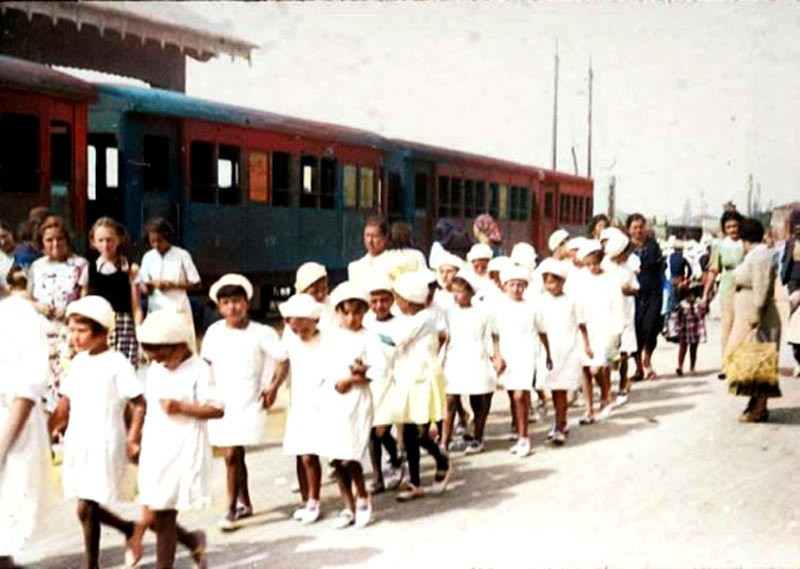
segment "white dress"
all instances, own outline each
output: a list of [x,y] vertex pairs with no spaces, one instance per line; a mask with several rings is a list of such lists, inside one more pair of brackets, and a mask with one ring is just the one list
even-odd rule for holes
[[35,403],[15,443],[8,451],[4,463],[0,464],[0,556],[12,556],[18,553],[35,530],[53,497],[48,481],[51,474],[50,451],[44,415],[40,402],[44,394],[48,377],[48,342],[32,304],[21,298],[12,296],[0,301],[0,427],[5,428],[13,402],[17,398],[27,399]]
[[89,500],[102,504],[133,499],[135,494],[135,480],[128,465],[126,450],[126,428],[124,418],[125,405],[130,400],[143,395],[143,386],[130,362],[122,353],[110,350],[96,355],[82,352],[75,356],[69,371],[62,384],[61,393],[69,399],[70,407],[69,421],[64,440],[64,454],[62,474],[65,497]]
[[[636,352],[638,348],[635,327],[635,296],[623,295],[623,301],[624,323],[619,350],[622,353],[631,354]],[[631,263],[619,264],[607,258],[603,259],[603,268],[610,274],[619,280],[620,288],[625,286],[639,288],[636,272],[633,271]],[[631,257],[639,259],[635,255]]]
[[540,310],[543,319],[547,324],[547,331],[553,368],[545,374],[542,388],[550,390],[575,390],[579,388],[582,376],[583,359],[585,354],[579,326],[586,323],[581,304],[572,297],[565,294],[556,297],[546,292],[541,298]]
[[481,306],[472,306],[464,308],[453,306],[446,311],[449,335],[445,348],[443,371],[445,376],[447,394],[462,395],[474,395],[492,393],[495,388],[494,375],[490,359],[493,352],[492,337],[493,326],[489,312]]
[[594,274],[584,268],[580,281],[581,285],[580,291],[573,289],[573,294],[579,294],[583,307],[591,349],[595,357],[591,358],[585,355],[584,360],[584,366],[593,367],[601,367],[608,366],[615,357],[619,346],[618,342],[624,328],[624,308],[623,297],[618,279],[605,271],[599,274]]
[[365,317],[364,322],[365,328],[378,337],[383,355],[386,361],[386,371],[382,379],[374,379],[369,383],[372,394],[374,411],[373,426],[384,426],[391,425],[393,420],[392,408],[394,379],[393,372],[394,347],[391,343],[392,336],[397,328],[400,317],[392,316],[389,320],[379,321],[375,318],[374,314],[371,310]]
[[204,338],[200,356],[210,363],[218,398],[225,405],[225,414],[222,418],[210,421],[208,425],[209,437],[212,445],[218,447],[248,446],[266,444],[266,411],[263,407],[261,394],[272,378],[276,362],[286,360],[286,354],[277,332],[270,326],[253,322],[243,329],[229,328],[223,319],[211,325]]
[[340,393],[335,390],[336,382],[351,375],[350,366],[358,360],[367,366],[366,377],[371,381],[385,381],[386,363],[377,336],[363,328],[356,332],[340,328],[329,331],[324,339],[323,354],[326,371],[320,390],[320,421],[326,427],[319,432],[321,449],[319,454],[331,459],[361,461],[367,448],[373,421],[373,400],[369,385],[352,386],[346,393]]
[[536,305],[528,301],[514,301],[507,296],[502,302],[498,302],[495,314],[496,330],[499,337],[500,352],[506,364],[506,369],[497,380],[507,390],[529,390],[533,388],[535,375],[541,344],[538,334],[545,333],[545,326],[540,313]]
[[321,386],[324,379],[327,366],[323,358],[323,347],[324,337],[327,332],[319,331],[311,340],[303,341],[287,327],[284,331],[282,341],[289,359],[291,372],[290,389],[290,399],[284,434],[283,453],[291,455],[319,455],[320,449],[319,432],[328,427],[319,420],[319,407]]
[[207,507],[211,501],[211,448],[208,438],[207,421],[193,418],[181,414],[167,415],[160,404],[162,399],[175,399],[180,401],[223,406],[216,401],[212,374],[209,365],[197,356],[192,356],[174,370],[169,370],[157,363],[151,363],[146,375],[145,393],[148,404],[143,430],[138,479],[141,504],[153,510],[187,510]]

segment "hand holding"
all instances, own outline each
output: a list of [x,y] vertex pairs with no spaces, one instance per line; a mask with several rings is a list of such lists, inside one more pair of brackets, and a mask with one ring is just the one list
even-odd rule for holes
[[351,383],[349,379],[343,379],[335,382],[335,389],[338,393],[343,394],[349,391],[351,387]]
[[160,401],[163,411],[168,415],[174,415],[182,412],[182,405],[180,401],[173,399],[163,399]]

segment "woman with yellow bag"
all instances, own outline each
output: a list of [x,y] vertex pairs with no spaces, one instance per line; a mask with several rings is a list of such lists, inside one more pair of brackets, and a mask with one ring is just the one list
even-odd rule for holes
[[733,325],[727,346],[724,366],[731,394],[750,397],[747,407],[740,418],[740,422],[766,422],[769,416],[767,405],[768,398],[781,396],[777,375],[779,337],[781,328],[779,314],[775,303],[774,290],[776,278],[776,268],[770,251],[763,241],[765,230],[761,222],[752,218],[745,218],[740,224],[740,234],[744,250],[744,260],[736,269],[734,276],[735,289]]

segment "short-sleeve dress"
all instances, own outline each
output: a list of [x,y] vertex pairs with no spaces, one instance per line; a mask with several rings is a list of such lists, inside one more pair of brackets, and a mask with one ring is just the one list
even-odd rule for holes
[[48,481],[50,474],[50,450],[44,416],[40,403],[47,383],[48,371],[48,344],[37,313],[28,301],[12,296],[0,301],[0,423],[5,429],[15,398],[23,398],[33,402],[34,406],[15,443],[9,450],[4,463],[0,464],[0,556],[12,556],[19,552],[35,530],[38,522],[53,497]]
[[[623,295],[624,328],[621,335],[621,339],[619,351],[626,354],[631,354],[637,352],[637,344],[635,324],[635,296]],[[610,274],[617,278],[621,288],[625,286],[633,287],[638,290],[638,280],[635,272],[632,267],[634,263],[630,262],[631,259],[639,259],[634,256],[622,263],[617,263],[607,258],[603,260],[603,268]]]
[[338,393],[335,389],[336,382],[351,375],[350,366],[358,360],[367,366],[366,377],[370,380],[383,381],[386,371],[386,362],[376,336],[363,328],[357,332],[339,328],[332,329],[326,334],[323,359],[325,363],[326,373],[320,389],[320,419],[325,426],[320,433],[321,455],[331,459],[358,461],[362,459],[366,451],[373,422],[373,399],[369,385],[354,386],[345,393]]
[[277,361],[286,360],[286,355],[277,332],[270,326],[252,322],[242,329],[228,327],[222,319],[210,326],[203,340],[201,357],[210,363],[218,398],[225,405],[225,416],[209,422],[208,427],[211,444],[217,447],[250,446],[264,444],[266,440],[266,411],[263,407],[261,395],[264,388],[271,378]]
[[583,359],[584,352],[580,334],[579,325],[587,322],[581,306],[573,297],[566,294],[555,296],[547,292],[542,295],[541,302],[541,314],[543,319],[547,324],[547,330],[553,368],[546,373],[544,382],[542,387],[549,390],[577,390],[581,384]]
[[320,420],[319,411],[321,386],[328,368],[323,358],[323,342],[326,331],[319,331],[311,340],[303,341],[287,327],[283,331],[282,343],[289,359],[291,372],[291,378],[289,383],[290,398],[284,434],[283,453],[290,455],[319,455],[321,448],[319,433],[326,425]]
[[[71,254],[64,262],[55,262],[46,257],[42,257],[33,262],[30,268],[30,284],[32,297],[35,301],[51,306],[57,314],[64,314],[68,304],[80,298],[82,290],[88,283],[88,261],[82,257]],[[69,343],[67,322],[64,318],[50,317],[47,329],[47,337],[50,348],[49,355],[50,372],[45,402],[46,409],[53,410],[57,403],[59,385],[67,370],[73,354]]]
[[499,346],[502,357],[506,363],[506,368],[497,380],[508,391],[533,389],[541,343],[538,335],[545,332],[545,324],[537,307],[533,302],[524,300],[515,301],[506,296],[502,301],[497,304],[495,316],[497,334],[499,335]]
[[447,394],[474,395],[492,393],[495,388],[494,375],[490,360],[493,349],[492,342],[492,334],[493,326],[489,312],[481,306],[460,307],[455,305],[446,310],[446,318],[448,326],[448,339],[445,349],[443,372],[445,376]]
[[590,343],[593,354],[592,358],[584,355],[584,366],[601,367],[608,366],[614,358],[619,347],[617,342],[624,328],[624,306],[621,287],[617,278],[605,271],[599,274],[594,274],[585,269],[581,283],[584,288],[581,295]]
[[370,310],[364,320],[364,326],[373,334],[377,336],[386,362],[386,371],[380,379],[374,379],[369,383],[372,394],[374,411],[373,426],[387,426],[392,424],[393,420],[392,411],[394,378],[393,365],[395,347],[391,343],[392,336],[397,327],[400,317],[395,316],[383,321],[378,321]]
[[207,507],[211,501],[211,448],[208,438],[207,421],[180,414],[168,415],[161,406],[161,400],[168,399],[221,406],[216,399],[211,371],[207,363],[196,356],[192,356],[172,371],[157,363],[151,363],[146,375],[145,391],[148,407],[143,428],[138,478],[141,505],[154,510],[189,510]]
[[124,355],[113,350],[94,355],[84,351],[76,355],[62,384],[61,391],[70,401],[70,418],[64,441],[64,457],[62,474],[65,497],[89,500],[103,504],[134,499],[135,482],[127,465],[124,411],[126,402],[143,394],[143,387],[132,366]]

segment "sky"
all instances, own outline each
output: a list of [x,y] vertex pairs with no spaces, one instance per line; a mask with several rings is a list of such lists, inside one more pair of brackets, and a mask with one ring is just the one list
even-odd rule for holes
[[761,190],[761,203],[781,204],[797,199],[800,173],[800,4],[777,2],[764,3],[490,2],[220,3],[182,4],[192,17],[259,45],[250,63],[225,57],[202,63],[189,60],[187,93],[194,96],[372,130],[389,137],[402,138],[547,167],[551,167],[554,51],[557,41],[560,63],[558,151],[557,169],[574,173],[572,147],[577,157],[578,174],[587,173],[588,66],[594,69],[593,166],[598,208],[603,208],[611,176],[616,180],[618,206],[625,211],[680,218],[684,213],[718,215],[729,198],[745,210],[749,175]]

